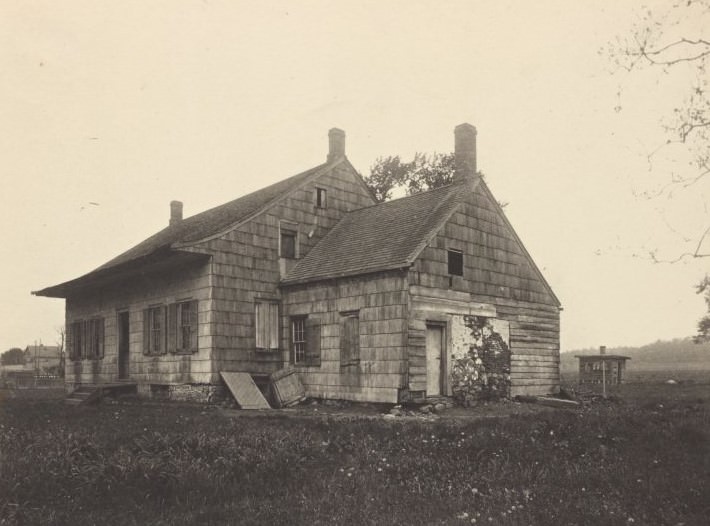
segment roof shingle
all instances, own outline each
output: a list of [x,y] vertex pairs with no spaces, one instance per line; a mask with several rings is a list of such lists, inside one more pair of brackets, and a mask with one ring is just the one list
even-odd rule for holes
[[197,214],[167,227],[90,272],[75,279],[34,292],[33,294],[43,296],[62,297],[71,288],[81,286],[94,278],[112,273],[116,269],[146,258],[156,258],[175,253],[172,249],[191,244],[213,235],[218,234],[254,215],[307,182],[311,177],[315,178],[343,162],[348,162],[344,156],[331,162],[323,164],[221,205]]
[[410,266],[421,250],[454,211],[466,189],[461,185],[471,185],[470,180],[357,210],[347,213],[336,226],[291,270],[281,283],[292,284],[379,271]]
[[249,194],[187,218],[162,230],[96,269],[100,270],[112,267],[150,254],[160,249],[177,243],[188,244],[220,232],[260,211],[275,200],[295,189],[316,173],[333,167],[341,161],[330,164],[326,163],[278,182]]

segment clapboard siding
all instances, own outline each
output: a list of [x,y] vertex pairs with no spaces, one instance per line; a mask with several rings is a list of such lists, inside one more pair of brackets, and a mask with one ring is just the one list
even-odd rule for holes
[[[316,367],[297,366],[308,396],[365,401],[396,402],[399,388],[404,387],[407,370],[407,349],[408,345],[407,324],[408,281],[405,272],[390,272],[286,287],[283,293],[284,321],[283,332],[287,333],[289,316],[305,315],[321,324],[321,364]],[[356,367],[355,375],[349,368],[341,367],[340,354],[341,312],[358,310],[359,326],[360,363]],[[286,338],[283,345],[289,345]]]
[[[558,302],[532,263],[485,186],[481,184],[464,198],[456,210],[422,251],[409,272],[409,284],[423,290],[438,290],[470,293],[471,302],[494,305],[498,319],[509,321],[511,358],[511,394],[536,394],[552,392],[559,388],[559,342],[560,326]],[[426,385],[425,324],[420,313],[412,312],[408,326],[409,386],[410,390],[424,390]],[[448,249],[462,250],[464,254],[464,276],[449,276],[448,271]]]
[[[295,224],[298,232],[298,255],[302,257],[335,225],[346,212],[372,204],[372,199],[354,173],[347,165],[341,164],[288,196],[280,202],[243,224],[217,238],[209,240],[197,246],[198,250],[212,254],[213,305],[214,369],[218,371],[241,371],[255,373],[271,373],[281,368],[288,360],[287,334],[283,320],[285,315],[283,305],[280,313],[282,318],[281,347],[279,351],[265,352],[256,350],[255,329],[255,300],[260,299],[282,300],[279,285],[281,274],[279,258],[279,228],[282,221]],[[316,186],[326,190],[327,208],[315,208],[313,196]]]

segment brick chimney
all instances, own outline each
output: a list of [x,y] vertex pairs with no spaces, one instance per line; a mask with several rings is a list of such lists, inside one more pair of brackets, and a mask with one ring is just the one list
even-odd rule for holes
[[455,167],[454,180],[459,181],[467,177],[477,174],[476,157],[476,142],[477,130],[472,124],[464,123],[455,127],[454,133],[455,135]]
[[174,200],[170,202],[170,216],[169,225],[172,226],[177,224],[181,222],[183,218],[183,202]]
[[336,128],[329,129],[329,152],[327,158],[327,162],[332,162],[341,157],[345,157],[345,133],[343,130]]

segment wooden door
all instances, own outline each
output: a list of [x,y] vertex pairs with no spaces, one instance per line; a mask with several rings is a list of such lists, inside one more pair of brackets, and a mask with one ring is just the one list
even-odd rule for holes
[[118,379],[128,379],[129,375],[129,325],[129,312],[120,312],[118,315]]
[[442,363],[442,353],[444,349],[444,328],[440,325],[427,325],[426,340],[426,353],[427,383],[426,392],[427,396],[437,396],[442,394]]

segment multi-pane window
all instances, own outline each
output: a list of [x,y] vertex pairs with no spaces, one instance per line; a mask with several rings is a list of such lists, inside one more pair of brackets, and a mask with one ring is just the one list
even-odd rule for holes
[[449,249],[448,252],[448,273],[451,275],[463,276],[463,252],[459,250]]
[[256,348],[259,350],[278,350],[279,346],[278,316],[279,312],[279,303],[271,301],[257,301],[255,307]]
[[298,317],[296,318],[292,318],[291,325],[291,334],[292,344],[293,360],[294,364],[300,364],[305,362],[306,354],[306,317]]
[[165,306],[161,305],[147,308],[143,312],[143,352],[147,355],[156,355],[165,354],[167,345],[165,339],[167,334],[166,327],[166,311]]
[[183,301],[170,305],[168,324],[168,347],[170,352],[187,353],[197,352],[197,300],[191,301]]
[[71,360],[96,359],[101,359],[104,355],[104,318],[94,318],[89,320],[76,321],[70,324],[69,331],[69,356]]
[[290,324],[291,362],[296,365],[307,366],[321,366],[321,325],[319,320],[303,315],[290,317]]
[[193,352],[197,351],[198,343],[198,320],[197,313],[198,301],[186,301],[177,303],[175,309],[175,344],[177,352]]

